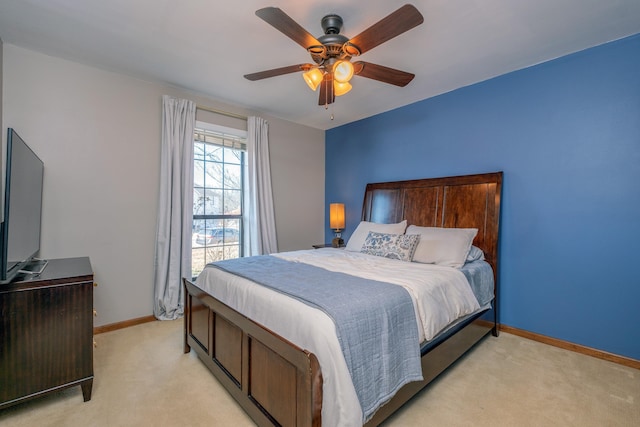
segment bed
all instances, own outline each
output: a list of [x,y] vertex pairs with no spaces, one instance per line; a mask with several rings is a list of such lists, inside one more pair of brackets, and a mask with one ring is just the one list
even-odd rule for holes
[[[308,308],[302,314],[290,311],[286,295],[262,287],[244,278],[239,278],[223,270],[212,275],[213,281],[225,279],[236,299],[212,291],[204,277],[194,282],[184,279],[185,293],[184,352],[193,350],[234,398],[258,425],[312,426],[340,424],[357,425],[358,417],[351,416],[353,396],[334,383],[348,384],[348,375],[334,372],[322,344],[307,342],[272,320],[276,316],[287,318],[300,329],[316,327],[326,321],[319,309]],[[472,245],[482,250],[486,263],[491,266],[493,285],[491,302],[455,321],[421,343],[418,357],[423,380],[409,382],[373,413],[365,425],[377,425],[387,418],[489,333],[498,334],[498,247],[502,172],[484,174],[368,184],[365,191],[361,220],[373,223],[393,224],[405,221],[411,226],[478,229]],[[333,256],[339,249],[317,250],[315,257]],[[258,296],[242,294],[242,286],[260,289]],[[281,255],[293,257],[310,255],[301,250],[301,254]],[[250,307],[253,300],[258,302],[260,308]],[[269,314],[268,306],[278,307]],[[315,331],[306,335],[323,335]]]

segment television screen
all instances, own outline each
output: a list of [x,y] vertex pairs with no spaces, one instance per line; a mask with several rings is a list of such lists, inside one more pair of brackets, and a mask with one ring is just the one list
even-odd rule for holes
[[9,281],[39,252],[40,245],[42,199],[44,164],[13,129],[9,128],[7,140],[5,184],[4,215],[1,231],[0,268],[0,281],[5,283]]

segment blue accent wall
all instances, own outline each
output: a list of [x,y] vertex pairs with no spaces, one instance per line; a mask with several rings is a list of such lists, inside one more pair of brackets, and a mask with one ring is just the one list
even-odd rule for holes
[[[501,226],[500,321],[506,325],[640,360],[640,225],[640,38],[639,34],[457,90],[363,120],[329,130],[326,134],[326,203],[345,202],[347,223],[343,236],[346,241],[361,219],[363,193],[367,182],[374,182],[504,171]],[[331,239],[327,211],[326,238]]]

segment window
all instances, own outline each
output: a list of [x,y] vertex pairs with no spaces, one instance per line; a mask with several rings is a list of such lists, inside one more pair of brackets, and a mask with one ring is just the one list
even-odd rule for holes
[[200,273],[206,264],[215,261],[239,257],[243,255],[243,206],[244,174],[246,151],[246,137],[238,130],[203,125],[199,121],[194,133],[194,187],[193,210],[192,251],[192,273],[194,277]]

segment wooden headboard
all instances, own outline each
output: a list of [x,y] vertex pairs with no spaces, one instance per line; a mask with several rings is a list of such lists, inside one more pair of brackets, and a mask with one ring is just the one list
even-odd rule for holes
[[367,184],[363,205],[362,220],[380,223],[395,223],[406,219],[409,225],[437,227],[478,228],[478,233],[473,244],[484,251],[486,260],[493,268],[497,286],[498,266],[498,249],[502,172],[483,174]]

